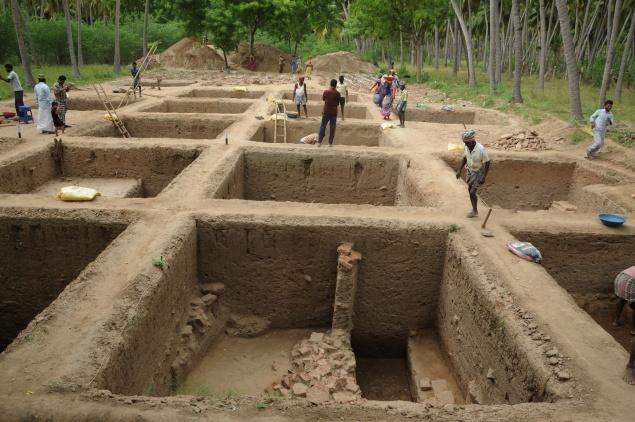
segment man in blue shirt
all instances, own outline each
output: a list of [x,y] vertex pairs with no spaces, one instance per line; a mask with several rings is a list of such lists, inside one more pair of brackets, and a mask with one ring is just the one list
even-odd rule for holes
[[133,78],[133,92],[136,99],[136,90],[138,87],[139,93],[139,97],[141,97],[141,82],[140,77],[141,77],[139,69],[137,67],[137,63],[133,61],[131,70],[131,74]]
[[614,118],[611,112],[613,104],[613,100],[606,100],[604,106],[605,108],[596,110],[591,116],[589,121],[593,132],[594,143],[587,149],[585,159],[593,159],[603,145],[606,131],[609,125],[613,125]]

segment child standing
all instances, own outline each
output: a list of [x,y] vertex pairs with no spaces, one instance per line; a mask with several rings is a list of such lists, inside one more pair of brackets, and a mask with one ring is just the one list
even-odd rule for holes
[[403,81],[400,84],[400,90],[398,94],[397,100],[396,111],[398,115],[400,122],[400,127],[405,129],[405,112],[407,107],[408,93],[406,89],[406,85]]
[[51,113],[55,130],[55,136],[58,136],[60,129],[63,135],[66,126],[65,124],[61,119],[58,113],[59,104],[57,101],[53,101],[51,105]]

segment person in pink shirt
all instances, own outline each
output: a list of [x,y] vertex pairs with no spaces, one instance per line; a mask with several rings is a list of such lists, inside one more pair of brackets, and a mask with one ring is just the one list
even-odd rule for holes
[[628,303],[630,308],[633,310],[633,327],[631,331],[631,335],[635,335],[635,266],[626,269],[619,273],[615,279],[614,284],[614,292],[618,299],[615,317],[613,324],[614,326],[618,326],[622,324],[621,319],[624,307]]

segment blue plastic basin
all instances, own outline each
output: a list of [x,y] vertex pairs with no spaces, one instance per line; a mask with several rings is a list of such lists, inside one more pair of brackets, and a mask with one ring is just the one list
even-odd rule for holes
[[625,223],[625,219],[624,216],[616,214],[604,213],[600,213],[598,217],[604,225],[611,227],[616,227],[621,226]]

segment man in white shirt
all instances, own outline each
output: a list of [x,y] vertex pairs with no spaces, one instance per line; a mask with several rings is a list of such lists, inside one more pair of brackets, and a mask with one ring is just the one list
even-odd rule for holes
[[456,178],[459,179],[463,168],[467,167],[467,181],[469,195],[472,206],[472,211],[466,216],[470,218],[478,217],[478,211],[477,207],[478,203],[477,190],[479,186],[485,183],[485,179],[490,167],[490,159],[483,145],[475,141],[475,130],[466,130],[462,136],[464,144],[464,156],[460,166],[456,173]]
[[34,91],[38,105],[38,111],[37,128],[46,134],[54,134],[55,130],[51,112],[52,104],[52,95],[50,89],[46,83],[45,75],[41,74],[38,77],[38,84],[35,84]]
[[5,69],[7,73],[7,78],[0,77],[3,80],[11,84],[12,88],[14,92],[16,114],[19,114],[19,107],[24,105],[23,98],[23,90],[19,78],[17,74],[13,69],[13,65],[9,63],[5,64]]
[[605,108],[596,110],[591,116],[589,122],[590,122],[593,133],[594,142],[592,144],[587,150],[585,158],[588,159],[593,159],[603,145],[606,131],[609,125],[613,125],[614,117],[611,111],[613,104],[613,100],[607,100],[604,105]]
[[340,105],[342,117],[342,120],[344,120],[344,108],[346,103],[348,99],[348,85],[344,80],[344,76],[340,74],[339,79],[339,80],[337,84],[336,89],[340,94]]

